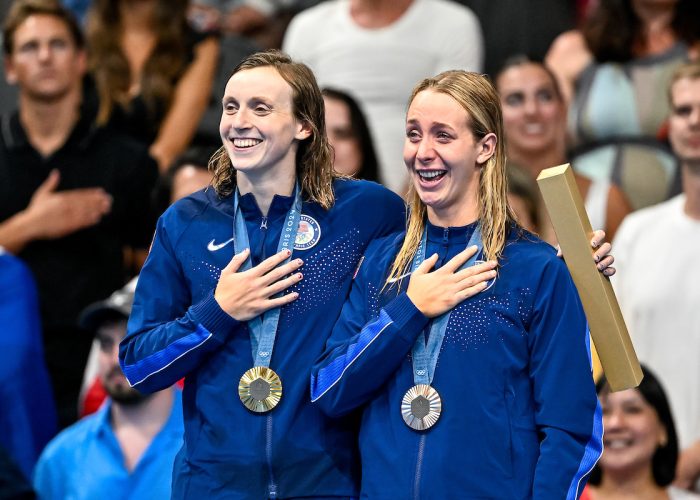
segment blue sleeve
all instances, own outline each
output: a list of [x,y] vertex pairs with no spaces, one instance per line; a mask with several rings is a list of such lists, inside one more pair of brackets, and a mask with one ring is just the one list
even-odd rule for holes
[[62,498],[66,498],[67,494],[63,486],[67,484],[67,478],[63,478],[63,472],[70,463],[59,459],[60,457],[54,453],[51,443],[42,454],[38,462],[34,471],[33,484],[34,489],[39,500],[50,500]]
[[56,432],[56,417],[49,377],[44,361],[37,291],[30,271],[17,257],[0,253],[0,341],[0,430],[0,447],[4,448],[29,479],[40,452]]
[[[414,305],[405,293],[400,294],[381,309],[378,316],[373,318],[368,306],[369,274],[372,273],[372,249],[368,255],[354,282],[348,299],[328,341],[324,352],[313,367],[311,378],[311,398],[328,416],[340,416],[367,402],[386,382],[395,373],[413,345],[416,337],[429,321]],[[375,247],[378,254],[387,249]]]
[[530,355],[530,375],[533,385],[536,425],[542,437],[539,457],[535,472],[532,497],[540,499],[577,499],[583,490],[588,475],[602,453],[602,413],[595,389],[591,368],[589,335],[586,319],[575,287],[562,259],[552,258],[544,269],[534,297],[533,314],[529,329]]
[[197,368],[211,352],[219,348],[233,331],[241,328],[243,323],[237,321],[220,308],[213,295],[213,290],[200,302],[193,304],[184,274],[177,260],[166,228],[161,217],[158,223],[151,249],[138,281],[135,298],[127,329],[127,335],[120,345],[120,365],[130,384],[141,392],[150,393],[170,386]]

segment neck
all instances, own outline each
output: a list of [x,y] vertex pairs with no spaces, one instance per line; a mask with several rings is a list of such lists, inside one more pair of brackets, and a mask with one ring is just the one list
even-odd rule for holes
[[133,405],[125,405],[113,402],[111,408],[111,424],[115,434],[126,428],[134,428],[147,435],[154,436],[162,429],[170,416],[174,399],[174,389],[167,389],[153,394],[152,396],[137,404]]
[[[439,208],[427,207],[427,214],[429,222],[435,226],[444,227],[458,227],[467,225],[473,223],[478,219],[479,215],[478,205],[474,202],[465,204],[454,208]],[[471,199],[476,199],[476,196]]]
[[535,179],[543,169],[563,164],[567,161],[565,146],[562,140],[562,143],[546,149],[542,151],[526,151],[511,147],[508,149],[508,160],[527,172]]
[[369,29],[377,29],[386,27],[392,24],[400,18],[410,7],[414,0],[351,0],[350,5],[350,14],[352,18],[359,26]]
[[691,165],[686,162],[682,166],[682,181],[683,191],[686,196],[686,201],[684,209],[686,214],[693,219],[700,220],[700,161]]
[[621,471],[613,473],[608,471],[604,474],[600,485],[596,488],[598,497],[603,498],[612,498],[647,499],[667,498],[665,495],[665,489],[659,486],[654,482],[651,471],[651,464],[648,469],[633,471]]
[[296,171],[292,169],[272,175],[259,174],[251,173],[237,172],[237,184],[241,195],[252,193],[262,214],[266,216],[269,210],[274,195],[292,196],[294,190],[296,175]]
[[49,156],[64,145],[80,116],[81,86],[77,85],[75,89],[71,89],[66,95],[53,101],[39,101],[28,96],[24,93],[20,93],[19,102],[19,118],[31,145],[44,156]]
[[119,6],[120,18],[123,29],[131,31],[142,31],[151,32],[155,12],[156,2],[152,1],[134,0],[126,0],[120,2]]

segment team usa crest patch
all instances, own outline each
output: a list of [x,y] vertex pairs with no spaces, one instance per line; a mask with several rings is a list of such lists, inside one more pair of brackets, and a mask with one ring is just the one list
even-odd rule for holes
[[321,230],[320,226],[316,220],[308,215],[302,214],[300,220],[294,246],[294,250],[307,250],[315,246],[321,238]]

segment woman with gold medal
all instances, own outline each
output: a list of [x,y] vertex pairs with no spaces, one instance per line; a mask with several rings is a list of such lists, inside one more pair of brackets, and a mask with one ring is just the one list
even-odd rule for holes
[[397,232],[404,224],[402,199],[377,184],[338,177],[332,171],[332,153],[325,131],[323,98],[311,70],[279,52],[254,53],[234,69],[223,96],[220,130],[223,146],[212,161],[214,185],[176,202],[160,219],[149,256],[141,273],[126,337],[119,353],[123,370],[132,385],[144,393],[159,390],[185,377],[183,396],[184,443],[173,466],[173,498],[244,499],[293,498],[338,499],[358,496],[356,419],[330,419],[309,401],[308,386],[311,365],[322,351],[347,296],[357,264],[370,240]]
[[518,498],[552,499],[577,498],[601,451],[601,414],[591,373],[586,320],[575,288],[565,265],[553,248],[519,226],[507,204],[503,124],[498,96],[485,76],[459,71],[449,71],[419,83],[410,99],[407,115],[404,160],[412,180],[407,232],[381,239],[370,244],[325,352],[312,369],[311,398],[330,416],[339,417],[363,406],[359,440],[362,468],[361,496],[371,498]]

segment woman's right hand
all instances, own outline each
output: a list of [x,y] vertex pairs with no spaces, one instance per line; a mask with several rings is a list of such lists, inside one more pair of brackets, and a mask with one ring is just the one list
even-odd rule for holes
[[301,273],[296,272],[303,264],[302,259],[295,259],[283,265],[279,266],[290,254],[290,250],[284,250],[270,257],[254,267],[245,271],[237,272],[249,256],[250,250],[246,249],[235,255],[229,263],[222,271],[214,294],[214,298],[222,309],[235,319],[239,321],[247,321],[275,307],[280,307],[293,301],[299,296],[297,292],[288,293],[279,297],[274,296],[300,281],[303,277]]
[[437,261],[438,255],[434,254],[423,262],[411,275],[407,293],[408,297],[413,303],[426,317],[434,318],[452,309],[461,302],[485,289],[489,280],[495,278],[497,261],[489,261],[460,270],[459,269],[477,250],[477,246],[472,246],[459,253],[438,270],[430,272]]

